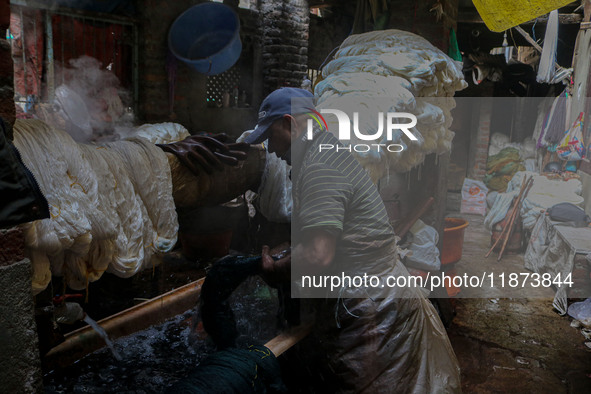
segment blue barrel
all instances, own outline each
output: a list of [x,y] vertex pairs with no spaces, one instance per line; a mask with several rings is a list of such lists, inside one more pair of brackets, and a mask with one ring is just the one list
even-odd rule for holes
[[234,65],[240,56],[242,46],[239,35],[240,25],[238,16],[232,8],[220,3],[206,2],[194,6],[185,11],[173,22],[168,35],[168,44],[171,51],[175,56],[203,74],[212,75],[222,73]]

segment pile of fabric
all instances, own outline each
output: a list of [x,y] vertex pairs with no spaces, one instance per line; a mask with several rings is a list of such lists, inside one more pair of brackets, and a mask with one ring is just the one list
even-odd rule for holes
[[166,154],[152,143],[142,138],[115,142],[99,146],[78,144],[65,132],[51,127],[38,120],[18,120],[14,128],[14,142],[24,162],[33,174],[49,203],[51,218],[24,224],[26,251],[33,264],[33,289],[36,294],[48,285],[52,274],[64,276],[67,283],[72,289],[84,289],[90,281],[95,281],[106,271],[128,278],[146,267],[152,267],[152,256],[168,251],[176,244],[178,224],[172,193],[172,181]]
[[[422,37],[409,32],[397,30],[383,30],[350,36],[342,43],[334,58],[322,70],[322,80],[315,87],[318,109],[339,109],[349,114],[359,112],[359,132],[368,135],[375,134],[380,128],[379,113],[406,112],[417,116],[417,125],[409,130],[417,137],[416,141],[411,140],[399,130],[394,130],[392,141],[387,139],[385,129],[380,140],[371,142],[378,144],[401,144],[405,149],[399,153],[390,153],[385,150],[372,149],[366,152],[352,152],[369,172],[375,182],[390,171],[405,172],[424,161],[425,154],[449,152],[454,133],[449,130],[452,120],[450,111],[455,107],[454,93],[466,87],[460,63],[453,60]],[[328,115],[327,119],[329,132],[338,133],[338,124],[336,117]],[[350,144],[368,143],[367,139],[361,139],[352,133]]]
[[504,192],[507,188],[509,182],[518,171],[524,171],[525,169],[520,158],[519,151],[514,148],[509,147],[504,149],[494,156],[489,156],[486,168],[487,172],[485,176],[484,181],[489,190]]
[[531,138],[527,138],[521,143],[511,143],[508,136],[500,133],[495,133],[491,136],[488,154],[487,166],[486,168],[487,172],[484,181],[489,190],[503,192],[507,189],[508,184],[516,173],[520,171],[535,171],[537,166],[535,161],[536,153],[535,141]]
[[511,206],[512,201],[518,194],[522,183],[526,176],[533,177],[533,184],[522,204],[520,213],[523,223],[523,228],[530,231],[534,226],[541,213],[545,210],[560,202],[569,202],[580,206],[584,201],[582,195],[582,184],[580,180],[576,179],[569,179],[567,182],[560,179],[551,179],[533,172],[522,171],[516,173],[514,177],[509,181],[506,193],[498,193],[493,205],[489,211],[484,221],[485,227],[491,231],[494,225],[504,219]]
[[[540,113],[543,116],[541,125],[537,123],[534,135],[536,139],[538,148],[548,148],[551,152],[555,150],[555,146],[561,141],[565,133],[569,128],[569,121],[567,115],[571,106],[572,96],[567,94],[565,89],[562,93],[553,100],[549,108],[542,107]],[[547,101],[542,103],[547,105]]]

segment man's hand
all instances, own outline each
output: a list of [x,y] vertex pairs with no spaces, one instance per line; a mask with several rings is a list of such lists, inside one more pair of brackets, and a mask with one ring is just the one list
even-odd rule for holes
[[188,137],[183,140],[169,144],[157,145],[166,152],[173,153],[185,167],[197,175],[203,170],[209,174],[213,173],[214,170],[222,170],[224,165],[236,165],[242,160],[246,160],[249,144],[243,143],[226,143],[230,138],[224,134],[218,134],[213,136],[196,135]]
[[269,246],[265,245],[262,250],[261,276],[269,286],[275,287],[282,282],[289,281],[290,277],[290,273],[291,255],[288,250],[272,257]]

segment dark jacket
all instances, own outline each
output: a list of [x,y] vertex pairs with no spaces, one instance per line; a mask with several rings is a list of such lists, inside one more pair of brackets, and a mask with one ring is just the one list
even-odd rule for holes
[[49,217],[49,210],[47,201],[40,190],[38,185],[33,175],[24,165],[16,148],[6,138],[4,121],[0,117],[0,228],[11,227],[18,224],[32,221]]

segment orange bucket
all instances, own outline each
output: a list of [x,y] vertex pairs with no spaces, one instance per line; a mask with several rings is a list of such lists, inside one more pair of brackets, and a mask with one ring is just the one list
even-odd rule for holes
[[460,218],[445,218],[445,224],[441,255],[441,264],[443,265],[455,263],[461,259],[462,255],[464,236],[464,230],[470,224],[467,220]]
[[451,278],[452,278],[452,280],[450,280],[444,279],[444,283],[446,290],[447,293],[449,297],[454,297],[461,292],[461,288],[457,287],[453,282],[453,277],[454,279],[457,275],[457,272],[455,268],[451,268],[451,269],[444,271],[445,275]]

